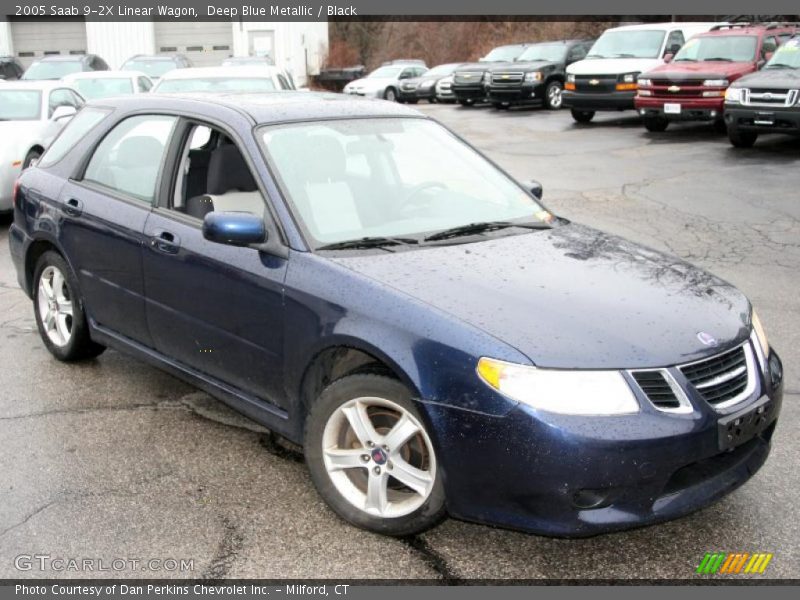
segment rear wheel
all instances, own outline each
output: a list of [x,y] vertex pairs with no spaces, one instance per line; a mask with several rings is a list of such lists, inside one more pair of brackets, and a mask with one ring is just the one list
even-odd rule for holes
[[758,138],[758,134],[755,132],[736,130],[738,129],[728,128],[728,135],[730,142],[734,147],[741,148],[749,148],[753,146]]
[[666,118],[654,116],[649,116],[643,118],[645,128],[650,132],[663,132],[668,128],[669,122]]
[[41,338],[53,356],[62,361],[73,361],[95,357],[104,351],[105,347],[92,341],[89,335],[88,325],[76,279],[65,260],[56,252],[48,251],[41,256],[35,268],[33,298],[36,321]]
[[308,415],[305,436],[305,455],[312,479],[319,493],[339,516],[357,526],[379,533],[398,536],[414,534],[429,528],[439,522],[445,515],[444,492],[433,445],[407,388],[395,379],[378,375],[362,374],[349,376],[334,382],[323,391]]
[[544,103],[546,108],[552,110],[559,110],[562,106],[562,100],[563,84],[559,81],[552,81],[546,85]]
[[593,119],[595,115],[595,111],[578,110],[573,108],[571,111],[572,116],[575,121],[579,123],[589,123]]

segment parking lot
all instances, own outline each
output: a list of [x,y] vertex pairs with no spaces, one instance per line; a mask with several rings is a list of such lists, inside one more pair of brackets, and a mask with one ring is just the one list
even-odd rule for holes
[[643,529],[582,540],[550,539],[450,520],[422,535],[403,540],[380,537],[344,524],[322,503],[297,455],[276,445],[266,432],[202,393],[148,366],[112,351],[91,362],[68,366],[54,361],[39,339],[30,302],[18,288],[8,251],[8,221],[0,225],[0,438],[4,442],[0,465],[0,578],[99,575],[95,572],[18,571],[13,562],[16,556],[41,553],[66,558],[194,559],[192,572],[125,570],[101,574],[126,577],[491,578],[689,578],[706,551],[775,553],[767,577],[796,577],[800,566],[800,510],[796,498],[800,475],[797,468],[800,383],[800,203],[798,199],[800,140],[764,136],[752,150],[733,150],[725,137],[706,125],[677,125],[662,134],[647,134],[632,113],[600,115],[588,126],[575,126],[568,111],[474,109],[423,103],[419,108],[454,129],[519,179],[538,179],[544,186],[544,201],[555,213],[675,254],[726,278],[750,296],[786,369],[786,397],[770,460],[749,483],[717,504],[680,520]]

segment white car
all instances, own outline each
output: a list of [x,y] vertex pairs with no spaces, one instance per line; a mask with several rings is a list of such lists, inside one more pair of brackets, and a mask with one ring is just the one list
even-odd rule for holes
[[413,63],[405,63],[384,65],[373,71],[363,78],[352,81],[343,87],[343,93],[375,98],[382,98],[393,102],[398,99],[401,81],[421,76],[428,71],[426,66],[418,62]]
[[213,67],[177,69],[164,74],[155,85],[152,92],[157,93],[216,92],[273,92],[294,89],[282,70],[276,67],[264,66],[218,67]]
[[107,97],[145,93],[149,92],[153,86],[153,81],[144,73],[136,71],[97,71],[77,73],[65,76],[61,81],[78,91],[82,96],[88,100]]
[[82,96],[63,82],[42,81],[20,82],[6,82],[0,88],[0,180],[0,213],[12,210],[12,198],[14,183],[21,172],[40,156],[63,127],[85,103]]

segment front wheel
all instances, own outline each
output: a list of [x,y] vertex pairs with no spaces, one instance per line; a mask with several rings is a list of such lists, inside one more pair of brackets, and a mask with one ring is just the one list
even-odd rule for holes
[[666,118],[660,117],[656,117],[650,116],[643,119],[645,128],[650,132],[664,132],[668,128],[669,122]]
[[33,299],[37,328],[46,347],[55,358],[62,361],[74,361],[94,357],[102,353],[105,347],[92,341],[89,334],[88,325],[75,276],[62,256],[53,251],[47,251],[40,258],[35,269]]
[[445,516],[445,496],[434,447],[407,388],[399,381],[379,375],[360,374],[345,377],[334,382],[323,391],[307,417],[305,439],[305,457],[315,486],[322,497],[339,516],[356,526],[379,533],[396,536],[409,535],[423,531],[437,524]]
[[397,101],[397,93],[395,89],[390,87],[385,90],[384,95],[384,99],[392,102]]
[[757,132],[742,131],[732,128],[728,128],[728,136],[731,144],[737,148],[751,148],[755,143],[758,137]]
[[595,111],[578,110],[573,108],[571,111],[572,116],[575,121],[579,123],[589,123],[593,119],[595,115]]
[[544,99],[545,107],[550,110],[559,110],[562,106],[562,100],[563,84],[559,81],[552,81],[547,86],[545,90],[545,97]]

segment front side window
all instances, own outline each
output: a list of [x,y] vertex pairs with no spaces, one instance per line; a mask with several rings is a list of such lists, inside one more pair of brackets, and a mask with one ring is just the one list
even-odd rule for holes
[[729,62],[746,62],[755,60],[758,37],[751,35],[726,35],[722,36],[700,36],[689,40],[674,57],[674,62],[712,62],[716,61]]
[[133,89],[132,80],[128,77],[123,78],[101,78],[93,79],[83,78],[73,81],[72,85],[79,91],[84,98],[90,99],[103,98],[118,95],[124,95],[133,93]]
[[50,146],[38,163],[39,166],[46,167],[57,162],[97,125],[101,121],[109,114],[109,111],[95,108],[85,108],[78,113],[66,126],[61,133]]
[[666,46],[665,53],[670,53],[674,54],[685,44],[685,39],[682,31],[678,30],[673,30],[669,35]]
[[162,93],[209,92],[267,92],[276,91],[275,83],[268,78],[216,77],[214,78],[180,79],[162,80],[156,87],[154,91]]
[[96,148],[84,174],[84,181],[92,182],[144,201],[151,202],[155,198],[156,184],[168,141],[177,119],[171,116],[151,115],[143,115],[126,119],[117,125]]
[[269,160],[297,216],[317,246],[375,236],[416,236],[477,222],[518,220],[542,222],[541,207],[511,179],[440,125],[424,119],[383,119],[377,118],[269,126],[260,129],[259,135]]
[[590,58],[658,58],[665,35],[665,31],[657,30],[610,30],[603,33],[593,46],[588,56]]
[[42,96],[40,91],[36,90],[25,90],[17,89],[5,90],[0,88],[0,121],[24,121],[39,120],[41,116]]

